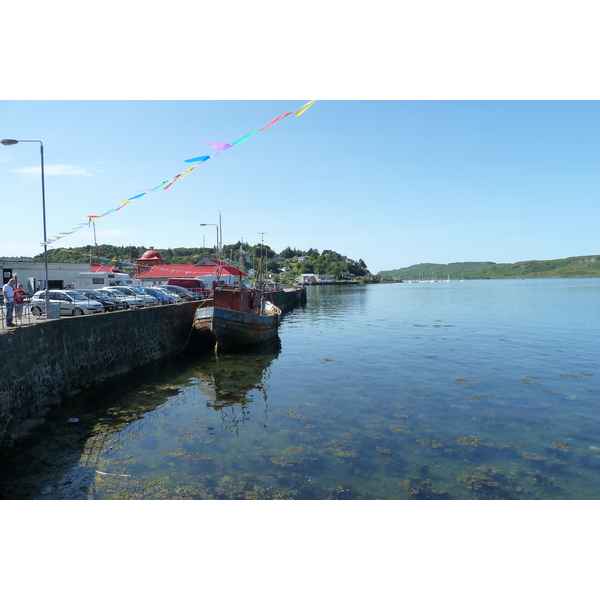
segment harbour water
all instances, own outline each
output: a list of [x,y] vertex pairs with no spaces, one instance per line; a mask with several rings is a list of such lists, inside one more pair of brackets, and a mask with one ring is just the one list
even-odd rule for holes
[[520,279],[353,286],[326,286],[309,288],[307,306],[284,316],[277,344],[253,352],[185,354],[117,380],[55,408],[35,436],[16,446],[14,454],[1,465],[0,497],[6,499],[401,499],[600,499],[600,372],[595,351],[599,320],[600,279]]

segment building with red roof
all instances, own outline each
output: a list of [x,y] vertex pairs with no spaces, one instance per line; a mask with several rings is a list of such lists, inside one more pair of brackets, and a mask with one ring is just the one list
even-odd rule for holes
[[152,247],[144,253],[135,263],[136,273],[138,275],[147,270],[155,266],[160,265],[165,265],[167,262],[167,260],[163,258],[161,254]]
[[166,284],[169,279],[181,278],[192,279],[200,279],[204,281],[208,287],[212,287],[213,281],[221,281],[228,285],[233,285],[239,280],[240,274],[242,278],[250,276],[248,274],[230,265],[224,261],[219,261],[219,265],[206,265],[202,266],[187,264],[156,264],[136,274],[133,278],[141,281],[143,285],[154,285]]
[[94,272],[101,273],[99,272],[120,273],[124,272],[113,266],[103,266],[99,264],[95,263],[91,263],[89,268],[89,272]]

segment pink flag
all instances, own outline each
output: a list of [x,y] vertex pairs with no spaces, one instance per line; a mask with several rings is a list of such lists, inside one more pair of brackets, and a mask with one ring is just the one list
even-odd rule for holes
[[219,151],[222,151],[227,149],[231,147],[231,145],[227,143],[217,142],[213,143],[203,143],[204,145],[208,145]]

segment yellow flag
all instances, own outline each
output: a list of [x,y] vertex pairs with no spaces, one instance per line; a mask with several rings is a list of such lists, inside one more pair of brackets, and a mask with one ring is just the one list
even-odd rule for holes
[[295,116],[299,116],[304,112],[313,104],[317,101],[313,100],[302,107],[293,115]]
[[196,168],[197,165],[191,167],[184,172],[181,176],[180,179],[181,179],[188,175],[192,170]]

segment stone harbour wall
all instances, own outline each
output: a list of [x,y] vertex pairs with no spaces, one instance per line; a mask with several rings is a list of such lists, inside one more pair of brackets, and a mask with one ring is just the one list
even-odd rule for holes
[[192,327],[194,312],[199,302],[188,302],[180,304],[78,317],[69,317],[39,322],[34,325],[3,331],[0,335],[0,448],[12,445],[21,423],[44,414],[49,407],[94,385],[130,371],[134,368],[202,344]]
[[297,307],[304,306],[306,303],[306,288],[299,288],[301,289],[287,290],[277,292],[267,293],[267,299],[273,302],[277,307],[281,309],[283,314],[292,310]]
[[[193,329],[193,317],[199,302],[187,302],[181,304],[77,317],[69,317],[36,322],[34,325],[0,331],[0,449],[10,447],[16,438],[26,432],[26,424],[34,425],[42,419],[51,406],[109,379],[129,372],[133,369],[181,351],[202,348],[209,350],[214,341]],[[272,301],[285,313],[306,304],[306,289],[297,289],[272,293]]]

